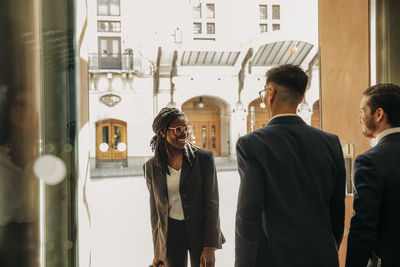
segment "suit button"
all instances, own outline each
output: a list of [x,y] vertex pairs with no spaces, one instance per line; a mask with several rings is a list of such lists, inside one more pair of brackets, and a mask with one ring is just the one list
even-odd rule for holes
[[185,203],[184,208],[188,208],[188,205],[186,204]]
[[182,198],[186,198],[186,195],[184,194],[182,194]]
[[186,220],[190,220],[190,216],[186,216]]

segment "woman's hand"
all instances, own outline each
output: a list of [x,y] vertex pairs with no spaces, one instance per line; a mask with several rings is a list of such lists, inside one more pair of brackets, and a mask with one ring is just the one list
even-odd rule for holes
[[214,267],[215,265],[215,248],[204,248],[201,254],[200,261],[200,267]]
[[165,265],[163,264],[157,265],[159,261],[155,256],[153,259],[153,267],[165,267]]

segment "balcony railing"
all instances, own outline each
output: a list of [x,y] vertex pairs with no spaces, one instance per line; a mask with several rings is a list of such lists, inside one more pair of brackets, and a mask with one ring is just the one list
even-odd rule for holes
[[130,71],[134,71],[134,67],[133,54],[131,53],[125,53],[123,54],[89,54],[89,70],[117,70]]

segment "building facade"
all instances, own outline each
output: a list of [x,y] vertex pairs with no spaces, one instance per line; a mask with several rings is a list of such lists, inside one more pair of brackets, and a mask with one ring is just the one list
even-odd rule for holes
[[[193,129],[190,139],[197,145],[213,151],[217,156],[233,156],[237,139],[248,132],[263,126],[267,121],[264,108],[258,98],[258,92],[265,85],[265,73],[268,68],[285,63],[301,65],[313,78],[304,104],[299,112],[311,124],[312,105],[319,98],[317,40],[317,1],[311,0],[300,3],[286,0],[219,1],[211,0],[177,0],[165,2],[159,1],[91,0],[88,7],[89,57],[89,89],[91,144],[91,157],[102,163],[117,162],[126,167],[126,157],[152,156],[149,141],[153,135],[151,127],[153,119],[161,108],[168,106],[177,107],[185,112]],[[309,17],[295,11],[301,8],[309,11]]]

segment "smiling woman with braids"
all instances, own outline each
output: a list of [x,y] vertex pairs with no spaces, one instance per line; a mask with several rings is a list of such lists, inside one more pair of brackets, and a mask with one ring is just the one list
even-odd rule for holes
[[155,156],[145,163],[145,176],[150,195],[150,207],[154,252],[153,266],[178,267],[187,267],[187,252],[190,252],[191,267],[205,266],[210,267],[215,266],[215,250],[222,247],[223,237],[220,230],[219,215],[219,206],[218,187],[214,160],[212,152],[197,147],[186,140],[190,132],[185,114],[176,108],[163,108],[154,120],[152,128],[155,134],[150,143]]

